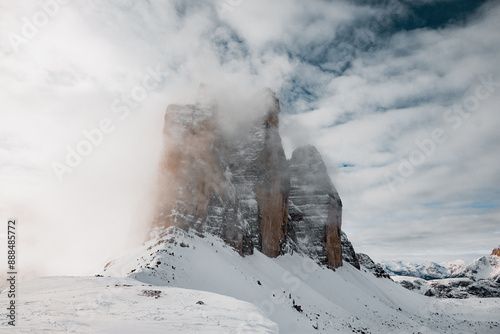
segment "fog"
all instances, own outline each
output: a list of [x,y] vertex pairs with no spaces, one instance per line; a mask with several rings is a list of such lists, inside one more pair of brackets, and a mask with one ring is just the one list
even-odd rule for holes
[[[2,219],[15,218],[18,222],[18,257],[20,276],[26,278],[42,275],[92,275],[99,272],[108,261],[141,244],[147,237],[156,204],[158,172],[163,143],[162,134],[164,113],[168,105],[196,102],[200,82],[210,87],[210,93],[218,102],[224,131],[237,133],[237,126],[252,118],[251,96],[264,87],[277,84],[274,76],[264,81],[245,66],[236,66],[230,71],[219,62],[217,51],[203,40],[204,28],[217,33],[214,21],[218,15],[211,6],[202,6],[192,11],[192,18],[181,18],[177,11],[165,3],[162,12],[165,16],[156,18],[150,25],[164,25],[165,36],[151,35],[148,47],[136,34],[141,18],[125,11],[120,15],[130,15],[132,22],[120,22],[119,16],[111,19],[115,4],[93,6],[71,5],[63,6],[47,27],[25,45],[20,45],[20,53],[7,57],[17,71],[26,76],[15,83],[30,96],[25,103],[16,100],[17,91],[5,97],[9,107],[3,116],[14,126],[4,126],[3,141],[12,148],[13,167],[2,175]],[[42,9],[35,7],[24,10],[12,5],[10,15],[17,16]],[[145,6],[144,10],[150,15],[153,9]],[[98,10],[104,10],[103,17],[99,17]],[[136,53],[137,46],[145,53]],[[143,30],[149,31],[156,27],[150,26]],[[21,147],[16,155],[15,145]],[[177,21],[177,27],[168,26]]]

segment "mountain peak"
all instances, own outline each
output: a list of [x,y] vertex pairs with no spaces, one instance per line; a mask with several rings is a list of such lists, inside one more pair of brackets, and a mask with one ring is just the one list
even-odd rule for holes
[[500,258],[500,246],[498,247],[493,249],[492,254],[491,252],[491,256],[499,256]]
[[[298,250],[330,268],[336,268],[342,265],[342,247],[341,228],[342,202],[328,175],[328,171],[317,149],[312,146],[304,146],[294,151],[290,160],[286,159],[279,132],[279,121],[280,105],[275,93],[269,89],[264,89],[255,94],[245,110],[253,115],[246,124],[233,124],[240,127],[236,134],[228,136],[220,127],[232,120],[222,119],[226,114],[218,113],[218,103],[213,99],[208,86],[201,83],[196,104],[168,106],[165,116],[163,156],[160,165],[159,188],[156,213],[152,227],[153,235],[162,235],[162,231],[174,226],[187,231],[192,230],[201,235],[211,234],[219,237],[233,247],[242,255],[252,254],[255,249],[270,257],[276,257],[290,249]],[[352,263],[357,263],[354,253]]]

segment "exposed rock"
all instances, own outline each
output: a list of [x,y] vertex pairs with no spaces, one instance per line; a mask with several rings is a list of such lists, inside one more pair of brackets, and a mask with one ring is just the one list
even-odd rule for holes
[[399,284],[405,288],[409,290],[421,290],[424,285],[425,287],[425,281],[421,279],[417,279],[412,281],[406,280],[404,280],[398,281]]
[[343,231],[341,236],[342,246],[342,254],[343,260],[349,263],[358,269],[360,269],[360,264],[353,247],[351,243],[348,239],[346,234]]
[[500,257],[500,247],[496,248],[494,248],[491,254],[491,256],[496,256]]
[[256,104],[255,119],[240,130],[236,139],[221,132],[218,116],[217,105],[205,97],[205,93],[199,94],[205,98],[195,105],[169,105],[165,116],[164,139],[164,150],[160,170],[159,187],[160,191],[156,216],[153,226],[153,230],[160,233],[170,226],[176,226],[186,230],[194,229],[201,233],[211,233],[220,237],[228,242],[242,254],[252,254],[254,246],[268,256],[275,257],[279,255],[286,238],[290,181],[287,162],[281,142],[278,127],[279,102],[272,91],[266,90],[257,97],[260,103]]
[[496,298],[500,297],[500,284],[487,280],[480,280],[476,282],[466,279],[446,279],[431,281],[431,288],[425,292],[425,295],[441,298],[448,298],[465,299],[471,296],[483,298]]
[[217,104],[204,89],[200,89],[199,100],[195,105],[170,105],[165,113],[164,146],[160,168],[158,204],[152,230],[152,237],[160,235],[172,225],[185,230],[194,230],[201,235],[208,233],[218,236],[244,255],[253,253],[254,248],[271,257],[275,257],[287,251],[289,247],[306,254],[320,263],[335,268],[341,266],[343,258],[359,269],[359,264],[351,244],[341,230],[342,220],[342,202],[329,177],[327,169],[317,149],[312,146],[305,146],[295,150],[289,162],[286,158],[279,133],[279,102],[272,90],[264,90],[255,97],[256,103],[251,105],[253,118],[243,124],[235,124],[237,131],[224,131]]
[[159,290],[143,290],[140,295],[142,296],[151,297],[155,297],[153,298],[158,299],[161,295],[161,291]]
[[361,268],[363,268],[370,272],[374,275],[379,278],[384,278],[391,279],[389,274],[379,265],[374,262],[367,254],[359,253],[357,253],[356,256],[359,262]]
[[280,110],[278,99],[271,91],[265,90],[259,97],[262,101],[259,119],[255,125],[249,128],[246,136],[240,136],[227,143],[230,152],[227,158],[231,175],[237,196],[238,209],[242,216],[244,226],[248,226],[245,237],[249,238],[250,242],[265,254],[272,257],[277,257],[281,253],[282,245],[286,242],[286,237],[290,183],[289,169],[279,134],[279,124],[278,117]]
[[331,268],[336,268],[342,265],[341,225],[342,221],[342,202],[328,174],[327,169],[317,149],[312,146],[303,146],[293,151],[290,161],[290,185],[289,230],[292,231],[291,236],[298,249],[323,264],[327,264]]
[[216,149],[220,140],[216,123],[216,106],[203,107],[199,105],[169,105],[165,115],[163,155],[160,165],[159,184],[158,214],[154,222],[154,226],[164,230],[170,226],[177,226],[186,230],[193,228],[201,232],[201,222],[206,219],[208,204],[213,194],[223,196],[227,181],[223,174]]

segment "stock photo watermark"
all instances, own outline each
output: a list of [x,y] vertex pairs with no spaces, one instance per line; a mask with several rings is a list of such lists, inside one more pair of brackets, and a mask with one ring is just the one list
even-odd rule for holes
[[479,110],[481,103],[489,99],[492,95],[500,86],[500,81],[494,81],[492,74],[478,77],[479,84],[475,86],[472,92],[463,97],[460,103],[456,103],[450,108],[445,111],[442,116],[443,121],[449,126],[445,127],[437,127],[430,132],[430,135],[422,140],[416,139],[414,143],[416,147],[406,158],[401,159],[397,169],[397,173],[389,172],[385,172],[384,176],[388,187],[394,192],[396,189],[397,184],[405,183],[407,179],[413,175],[418,167],[425,163],[427,159],[437,152],[439,146],[447,141],[453,132],[461,128],[465,120],[468,120],[473,114]]
[[[63,182],[63,175],[70,173],[82,163],[84,159],[93,153],[95,147],[100,146],[103,142],[105,137],[110,134],[115,130],[116,126],[115,122],[110,118],[107,117],[100,120],[95,128],[82,130],[83,139],[73,146],[68,145],[66,148],[66,155],[63,162],[53,161],[51,166],[59,182]],[[110,109],[112,113],[117,114],[119,120],[122,121],[129,117],[132,111],[138,108],[143,101],[148,97],[149,93],[158,89],[166,76],[167,72],[161,70],[160,66],[158,63],[155,68],[149,66],[145,69],[146,73],[140,83],[132,88],[128,94],[124,94],[119,98],[115,99],[111,104]]]
[[20,53],[20,46],[27,44],[39,34],[40,30],[46,27],[54,17],[58,15],[62,7],[61,6],[67,5],[71,0],[47,0],[39,3],[40,9],[34,13],[31,17],[23,17],[21,26],[18,33],[14,32],[9,32],[7,35],[12,48],[15,53]]
[[7,263],[8,265],[6,275],[7,273],[7,278],[8,286],[6,290],[7,292],[7,296],[9,301],[7,309],[7,324],[10,326],[16,326],[16,317],[17,309],[16,311],[17,275],[17,246],[16,248],[17,240],[17,236],[16,232],[17,230],[16,219],[9,219],[7,223]]

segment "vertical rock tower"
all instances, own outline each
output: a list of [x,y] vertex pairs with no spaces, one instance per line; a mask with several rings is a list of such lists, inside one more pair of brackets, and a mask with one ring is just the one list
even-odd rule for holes
[[164,142],[158,183],[159,189],[155,218],[152,227],[153,235],[164,232],[168,227],[175,226],[184,230],[193,230],[200,234],[210,233],[220,237],[243,255],[250,254],[256,249],[270,257],[276,257],[290,249],[303,252],[320,263],[335,269],[342,265],[342,245],[341,238],[342,202],[328,175],[326,167],[318,151],[313,146],[305,146],[294,151],[291,160],[287,162],[279,133],[279,102],[272,90],[266,89],[256,95],[251,120],[238,126],[237,134],[224,132],[223,125],[217,103],[209,98],[202,87],[197,104],[188,105],[169,105],[165,114],[165,123],[163,133]]
[[298,249],[332,268],[338,267],[342,265],[341,227],[342,221],[342,202],[328,174],[326,166],[316,148],[312,146],[303,146],[294,151],[290,160],[291,183],[290,206],[290,230],[294,231],[293,237]]

